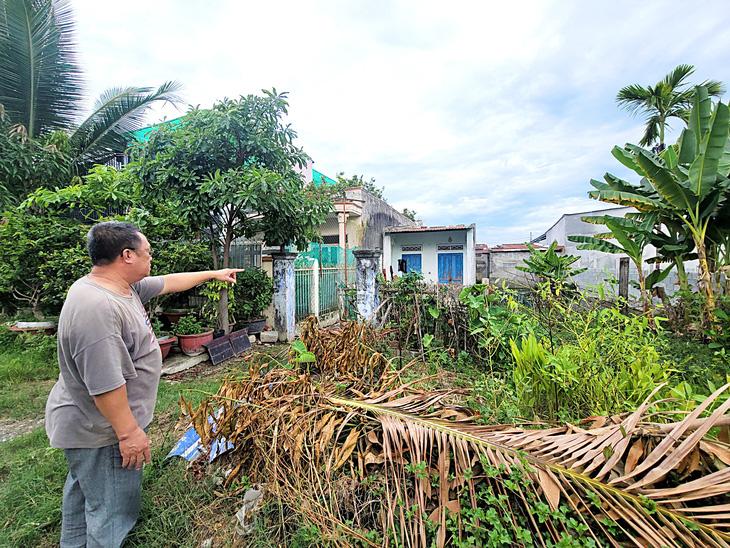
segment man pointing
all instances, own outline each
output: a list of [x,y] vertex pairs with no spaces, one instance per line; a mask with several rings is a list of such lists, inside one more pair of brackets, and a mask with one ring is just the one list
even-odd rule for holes
[[88,250],[93,266],[90,273],[74,283],[69,290],[58,321],[58,352],[60,375],[49,396],[46,408],[46,429],[52,447],[64,449],[69,469],[63,493],[61,547],[119,547],[136,522],[139,512],[143,463],[150,463],[150,443],[145,430],[152,420],[162,363],[161,352],[144,307],[145,303],[159,295],[183,291],[212,279],[235,283],[237,269],[172,274],[150,277],[152,250],[145,236],[133,225],[120,222],[104,222],[93,226],[88,234]]

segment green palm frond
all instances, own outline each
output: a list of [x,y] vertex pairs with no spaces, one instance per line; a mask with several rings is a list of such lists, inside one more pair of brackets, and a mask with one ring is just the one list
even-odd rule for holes
[[661,82],[671,89],[674,89],[684,84],[687,77],[694,73],[694,66],[687,64],[681,64],[676,67],[663,78]]
[[649,104],[652,100],[653,94],[652,89],[636,84],[632,84],[619,90],[616,99],[617,102],[620,106],[634,115],[643,111],[646,104]]
[[178,93],[182,86],[175,82],[167,82],[155,90],[145,87],[112,88],[106,91],[97,99],[92,113],[71,136],[70,142],[76,153],[77,163],[82,164],[101,163],[116,153],[123,152],[129,144],[129,133],[144,127],[146,113],[155,102],[170,102],[176,104],[180,102]]
[[82,77],[76,54],[73,17],[70,2],[63,0],[4,0],[0,5],[0,99],[11,122],[25,127],[30,138],[58,129],[68,129],[73,125],[82,101]]
[[645,123],[645,128],[644,133],[642,137],[638,143],[642,146],[649,146],[654,143],[659,139],[660,131],[660,122],[657,116],[650,116]]
[[[634,115],[644,114],[646,116],[644,133],[639,144],[643,146],[650,146],[663,140],[664,131],[668,126],[668,119],[677,117],[687,123],[689,111],[694,102],[696,87],[688,87],[687,78],[693,74],[694,66],[686,64],[681,64],[676,67],[661,80],[654,85],[646,87],[636,84],[629,85],[621,89],[616,96],[616,100],[619,106]],[[703,82],[710,96],[720,96],[724,91],[724,87],[721,82],[712,80]]]

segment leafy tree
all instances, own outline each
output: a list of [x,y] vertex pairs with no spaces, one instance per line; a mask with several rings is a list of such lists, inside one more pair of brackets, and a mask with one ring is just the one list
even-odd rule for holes
[[383,192],[385,187],[378,187],[375,183],[375,178],[365,179],[363,175],[354,175],[347,177],[344,172],[339,172],[336,174],[337,184],[325,188],[334,194],[343,194],[346,189],[353,188],[362,188],[378,198],[384,199]]
[[132,207],[139,203],[138,189],[134,185],[129,173],[107,165],[95,165],[83,178],[75,177],[71,185],[60,188],[50,189],[40,188],[33,193],[23,202],[22,206],[30,209],[39,210],[55,214],[72,213],[76,218],[94,222],[103,217],[107,217],[117,214],[124,214],[128,208]]
[[[638,143],[642,146],[650,146],[657,143],[656,151],[665,150],[665,132],[670,118],[677,118],[687,123],[695,92],[693,87],[688,88],[687,78],[694,72],[694,66],[682,63],[653,86],[644,86],[637,84],[632,84],[623,88],[618,92],[616,100],[619,105],[635,115],[643,114],[646,118],[644,135]],[[720,96],[724,91],[722,83],[717,81],[705,81],[701,85],[707,88],[708,93],[713,96]]]
[[75,24],[70,2],[63,0],[0,0],[0,101],[11,123],[26,139],[35,140],[56,131],[68,132],[71,157],[77,167],[83,169],[95,163],[102,163],[115,154],[126,150],[129,132],[143,127],[145,113],[152,104],[161,101],[179,102],[177,94],[180,87],[177,83],[167,82],[155,90],[147,87],[115,87],[104,92],[97,100],[88,118],[82,120],[84,97],[82,91],[82,72],[77,59],[74,31]]
[[72,219],[41,214],[19,207],[5,213],[0,226],[0,299],[12,308],[29,307],[36,318],[42,319],[46,313],[57,314],[66,289],[79,277],[89,269],[90,263],[86,255],[84,237],[88,227]]
[[16,204],[35,189],[52,185],[65,185],[72,177],[72,162],[68,137],[63,131],[54,131],[31,141],[18,126],[11,126],[9,119],[0,104],[0,178],[0,208]]
[[[139,178],[144,202],[170,200],[176,204],[177,214],[194,229],[202,231],[209,239],[213,263],[216,269],[229,266],[231,243],[238,238],[262,235],[267,244],[283,246],[292,244],[305,249],[331,207],[331,202],[320,192],[306,185],[294,168],[305,165],[308,156],[293,143],[297,133],[282,121],[288,110],[287,95],[264,90],[263,96],[249,95],[236,100],[222,100],[209,110],[193,109],[176,128],[165,124],[151,134],[148,142],[138,144],[133,151],[134,163],[130,167]],[[220,326],[228,331],[228,294],[224,288],[219,303]]]
[[404,216],[405,216],[411,220],[414,221],[418,220],[417,219],[417,214],[415,210],[412,210],[408,208],[404,208],[402,212]]
[[714,246],[723,246],[723,227],[727,226],[727,203],[730,193],[730,108],[721,102],[713,108],[707,87],[697,86],[694,98],[694,104],[689,117],[689,127],[683,131],[677,143],[658,155],[640,147],[628,145],[623,149],[614,148],[614,156],[643,178],[637,186],[609,174],[605,176],[606,183],[591,181],[596,190],[588,195],[610,203],[634,206],[645,212],[653,212],[681,223],[691,234],[699,261],[700,273],[700,289],[704,298],[704,318],[706,323],[714,323],[715,298],[712,280],[713,259],[719,252],[707,253]]

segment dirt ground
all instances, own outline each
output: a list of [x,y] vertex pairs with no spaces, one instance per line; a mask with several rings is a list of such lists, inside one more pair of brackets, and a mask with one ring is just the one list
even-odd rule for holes
[[6,419],[0,419],[0,443],[5,442],[24,434],[32,431],[45,423],[42,417],[40,418],[24,419],[20,420]]

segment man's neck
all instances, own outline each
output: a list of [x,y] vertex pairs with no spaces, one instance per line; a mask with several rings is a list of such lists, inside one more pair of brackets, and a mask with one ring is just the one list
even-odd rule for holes
[[89,278],[95,283],[115,293],[126,296],[130,295],[131,291],[130,287],[130,283],[117,272],[103,267],[94,266],[89,274]]

